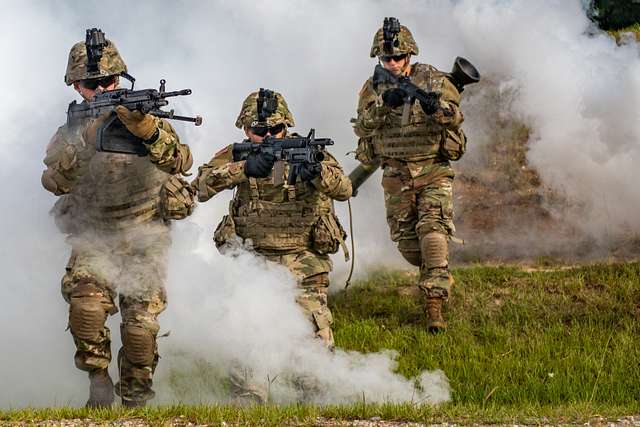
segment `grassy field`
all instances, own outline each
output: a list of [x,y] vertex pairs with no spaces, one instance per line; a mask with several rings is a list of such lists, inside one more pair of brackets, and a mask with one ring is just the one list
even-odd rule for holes
[[550,267],[543,261],[538,269],[525,269],[518,267],[470,267],[453,270],[456,283],[447,314],[450,327],[447,333],[435,336],[427,333],[420,297],[413,286],[415,275],[405,272],[375,272],[348,290],[333,296],[331,303],[335,318],[335,333],[338,347],[367,352],[388,348],[399,351],[399,373],[410,377],[425,369],[441,368],[451,382],[453,402],[439,407],[412,405],[357,405],[319,407],[300,405],[284,407],[264,406],[240,408],[226,406],[196,407],[175,406],[129,411],[119,408],[109,411],[89,411],[82,409],[43,409],[0,412],[0,420],[7,422],[51,419],[90,418],[94,420],[141,419],[153,425],[171,422],[280,424],[284,423],[319,424],[333,420],[369,419],[376,416],[384,420],[429,422],[487,423],[580,423],[600,418],[611,419],[640,412],[640,263],[589,266],[573,268]]

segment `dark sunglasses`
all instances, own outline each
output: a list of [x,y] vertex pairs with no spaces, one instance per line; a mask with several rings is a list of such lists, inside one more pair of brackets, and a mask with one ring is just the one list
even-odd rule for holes
[[256,135],[263,137],[267,135],[268,133],[271,135],[276,135],[283,131],[285,129],[285,125],[283,124],[279,124],[273,127],[261,126],[250,127],[251,132],[255,134]]
[[104,88],[109,86],[113,84],[116,80],[118,76],[108,76],[102,78],[82,80],[80,83],[82,87],[92,90],[96,90],[99,86]]
[[400,54],[402,55],[383,56],[381,58],[382,61],[385,62],[389,62],[393,59],[395,62],[399,62],[407,58],[407,55],[405,54]]

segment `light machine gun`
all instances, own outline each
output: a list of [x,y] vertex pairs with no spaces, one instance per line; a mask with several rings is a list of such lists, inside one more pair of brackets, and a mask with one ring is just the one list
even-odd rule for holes
[[197,126],[202,124],[201,116],[189,117],[176,115],[173,110],[166,111],[160,108],[169,104],[168,98],[173,97],[191,95],[191,89],[186,89],[168,92],[164,90],[166,81],[162,79],[158,90],[154,89],[135,90],[131,89],[117,89],[98,93],[90,100],[78,104],[75,100],[69,105],[67,113],[67,122],[71,124],[83,118],[96,118],[107,113],[112,114],[98,130],[96,141],[97,151],[114,152],[144,156],[148,153],[141,141],[136,141],[129,133],[129,138],[121,138],[126,134],[126,130],[117,117],[114,111],[116,107],[121,105],[131,110],[136,110],[153,115],[159,118],[192,122]]
[[289,172],[287,180],[287,185],[295,185],[300,167],[303,163],[320,164],[325,158],[325,154],[326,146],[333,145],[334,141],[328,138],[315,139],[315,129],[311,129],[307,137],[297,136],[281,138],[267,137],[260,143],[256,143],[246,142],[233,144],[232,152],[234,161],[239,161],[246,160],[249,154],[256,153],[267,152],[274,156],[276,160],[281,160],[289,163]]

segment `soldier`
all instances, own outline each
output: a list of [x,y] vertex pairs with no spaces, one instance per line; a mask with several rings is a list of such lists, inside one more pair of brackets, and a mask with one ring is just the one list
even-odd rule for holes
[[[332,316],[327,304],[327,293],[332,265],[329,254],[336,252],[346,236],[334,213],[332,200],[345,201],[351,196],[351,184],[334,157],[327,153],[321,164],[304,163],[301,167],[296,185],[287,185],[286,181],[289,165],[275,159],[270,153],[250,154],[246,161],[234,161],[231,144],[218,152],[211,161],[199,167],[198,176],[191,184],[197,191],[199,201],[204,202],[226,189],[236,189],[230,208],[229,215],[225,216],[215,232],[215,244],[221,249],[239,239],[241,243],[266,259],[286,266],[297,279],[301,292],[296,300],[313,324],[316,335],[330,350],[335,345],[331,328]],[[275,106],[267,113],[262,112],[260,92],[253,92],[245,99],[235,125],[243,130],[251,143],[261,144],[265,137],[286,138],[289,127],[294,126],[294,120],[282,95],[272,91]]]
[[[78,368],[89,373],[90,393],[86,407],[110,407],[114,399],[114,386],[107,370],[111,359],[110,332],[105,325],[106,318],[118,311],[115,301],[117,287],[122,318],[121,328],[122,346],[117,356],[120,380],[115,389],[125,406],[142,406],[153,397],[152,377],[159,358],[156,341],[159,325],[156,317],[167,307],[164,285],[169,239],[169,220],[187,216],[194,204],[187,182],[178,177],[193,165],[189,146],[180,143],[178,136],[170,124],[151,115],[118,107],[116,115],[129,132],[123,138],[142,138],[149,154],[143,157],[96,151],[96,131],[106,118],[74,120],[60,127],[47,147],[42,183],[47,190],[59,197],[52,212],[61,231],[67,234],[73,251],[62,280],[62,295],[69,304],[69,327],[76,346],[75,363]],[[89,70],[85,42],[79,42],[71,48],[64,82],[75,89],[86,102],[98,92],[116,89],[127,68],[113,42],[108,40],[96,69]]]
[[448,269],[448,240],[454,235],[452,188],[454,173],[449,161],[459,159],[465,150],[466,138],[460,126],[464,118],[459,108],[460,93],[446,74],[429,65],[411,62],[411,55],[418,55],[418,48],[409,30],[394,18],[385,18],[385,25],[376,32],[370,54],[372,58],[377,57],[384,68],[397,77],[409,77],[410,81],[424,91],[424,100],[418,101],[408,96],[407,92],[391,83],[380,83],[372,78],[368,78],[359,94],[357,117],[354,121],[354,131],[359,138],[355,157],[362,163],[361,167],[370,172],[381,166],[383,170],[382,184],[385,195],[386,214],[392,239],[405,259],[413,265],[420,267],[419,287],[426,294],[426,309],[429,330],[434,333],[447,327],[442,315],[443,303],[448,299],[453,281]]

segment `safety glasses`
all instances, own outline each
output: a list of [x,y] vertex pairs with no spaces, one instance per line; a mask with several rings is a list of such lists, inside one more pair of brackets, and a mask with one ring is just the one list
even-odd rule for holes
[[80,85],[87,89],[95,90],[99,87],[105,88],[113,84],[116,80],[118,76],[112,75],[114,76],[109,76],[101,78],[93,79],[89,79],[80,81]]
[[283,131],[285,129],[285,125],[283,124],[279,124],[273,127],[261,126],[250,127],[251,132],[259,136],[263,137],[267,135],[268,134],[272,135],[276,135]]
[[381,56],[380,59],[384,62],[389,62],[392,60],[395,62],[399,62],[407,58],[407,54],[403,54],[401,55]]

